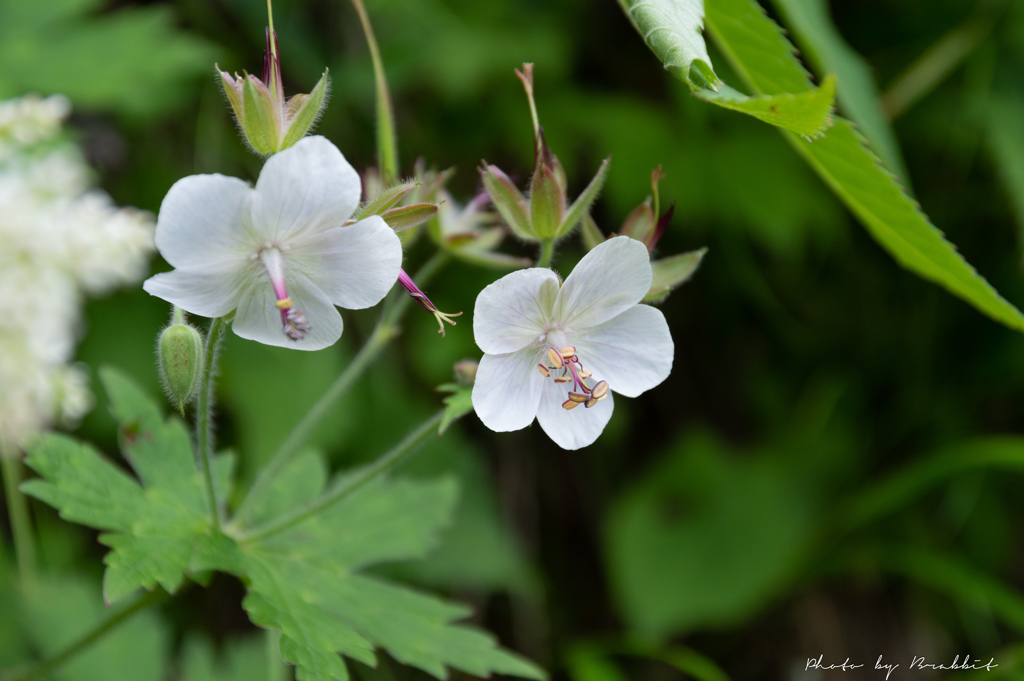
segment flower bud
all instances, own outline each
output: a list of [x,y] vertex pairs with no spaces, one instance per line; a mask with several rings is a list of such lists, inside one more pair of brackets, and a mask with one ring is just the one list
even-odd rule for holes
[[232,76],[216,67],[222,86],[247,143],[258,154],[267,156],[292,146],[310,131],[318,119],[325,104],[329,87],[328,71],[326,70],[311,93],[295,95],[289,99],[284,97],[276,38],[268,31],[264,73],[262,80],[254,75]]
[[204,340],[196,328],[186,323],[177,323],[169,326],[161,333],[158,343],[158,367],[162,382],[168,396],[183,415],[186,406],[196,394],[204,367]]
[[467,387],[474,384],[478,368],[478,362],[470,359],[466,359],[458,362],[453,366],[453,370],[456,383],[460,386]]

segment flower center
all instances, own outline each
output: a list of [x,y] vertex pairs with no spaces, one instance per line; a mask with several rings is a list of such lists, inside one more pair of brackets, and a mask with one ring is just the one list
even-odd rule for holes
[[293,341],[302,340],[312,329],[303,310],[294,307],[291,300],[288,296],[284,273],[283,260],[280,250],[276,247],[269,246],[260,250],[259,256],[270,278],[277,299],[275,305],[281,316],[283,334]]
[[547,352],[548,365],[542,363],[538,365],[539,372],[546,378],[552,378],[556,384],[565,384],[568,388],[568,399],[562,403],[562,407],[569,411],[582,404],[588,408],[607,398],[609,389],[608,382],[601,380],[591,387],[587,385],[587,381],[591,376],[591,372],[584,369],[573,346],[567,346],[559,350],[551,346]]

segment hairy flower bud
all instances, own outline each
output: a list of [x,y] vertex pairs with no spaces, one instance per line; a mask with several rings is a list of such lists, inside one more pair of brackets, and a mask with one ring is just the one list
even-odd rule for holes
[[176,405],[183,416],[185,407],[192,399],[196,393],[204,367],[204,340],[196,328],[186,323],[177,323],[169,326],[161,333],[158,343],[158,367],[163,385],[168,396]]

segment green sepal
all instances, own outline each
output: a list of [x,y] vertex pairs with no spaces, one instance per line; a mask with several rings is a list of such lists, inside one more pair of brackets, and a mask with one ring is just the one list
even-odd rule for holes
[[309,95],[295,95],[288,102],[288,129],[281,144],[280,149],[289,148],[305,136],[317,122],[323,110],[329,88],[329,78],[328,71],[326,68],[322,77]]
[[269,155],[278,151],[280,138],[280,125],[271,94],[263,83],[253,75],[247,75],[243,84],[243,117],[241,123],[247,140],[253,150],[262,155]]
[[589,184],[569,208],[562,224],[556,235],[559,238],[571,232],[589,212],[592,205],[599,194],[606,179],[610,163],[610,157],[608,157],[602,163],[594,177]]
[[581,236],[584,244],[588,251],[593,249],[598,245],[605,241],[605,237],[589,213],[584,216],[582,221]]
[[399,232],[425,223],[437,214],[438,205],[429,203],[419,203],[397,207],[384,211],[380,215],[394,231]]
[[395,206],[420,183],[414,182],[406,182],[395,185],[380,192],[363,207],[357,214],[357,219],[360,220],[373,215],[378,215]]
[[239,87],[240,79],[233,78],[226,72],[221,71],[215,64],[215,69],[220,79],[223,91],[231,106],[236,119],[240,125],[243,118],[243,107],[242,94]]
[[531,187],[530,205],[531,211],[531,221],[535,233],[542,239],[554,237],[562,224],[565,210],[565,197],[554,171],[544,164],[539,164],[534,175]]
[[496,209],[514,234],[523,240],[532,241],[540,241],[530,221],[525,198],[519,190],[511,181],[506,174],[494,165],[484,165],[480,170],[484,185],[487,190]]
[[687,252],[652,262],[653,277],[651,288],[641,301],[645,303],[661,301],[674,289],[691,278],[698,268],[708,248],[703,248],[698,250]]

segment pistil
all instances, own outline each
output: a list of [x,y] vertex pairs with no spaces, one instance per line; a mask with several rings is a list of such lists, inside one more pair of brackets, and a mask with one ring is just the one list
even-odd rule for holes
[[294,307],[292,302],[288,295],[284,272],[283,258],[278,248],[274,247],[266,247],[259,252],[259,256],[270,278],[276,297],[275,307],[280,311],[283,332],[290,340],[297,341],[303,339],[311,331],[312,327],[303,310]]

